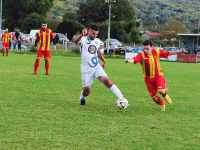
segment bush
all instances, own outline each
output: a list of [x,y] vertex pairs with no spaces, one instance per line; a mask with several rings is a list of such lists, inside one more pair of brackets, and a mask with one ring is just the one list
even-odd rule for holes
[[80,54],[80,48],[73,48],[72,51],[73,53]]
[[35,46],[33,44],[29,50],[31,52],[36,52],[34,53],[38,52],[35,50]]

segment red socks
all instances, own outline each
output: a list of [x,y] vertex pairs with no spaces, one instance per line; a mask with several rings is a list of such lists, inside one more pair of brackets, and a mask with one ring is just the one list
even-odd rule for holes
[[10,50],[6,50],[6,55],[8,55],[9,51]]
[[49,61],[47,60],[45,60],[45,62],[46,74],[50,74],[48,73],[49,69]]
[[160,105],[164,105],[164,102],[159,98],[161,97],[157,96],[154,98],[153,99],[156,103]]
[[4,56],[5,51],[4,48],[2,51],[2,52]]
[[36,73],[39,66],[39,61],[36,60],[35,62],[34,69],[35,74]]
[[[46,75],[47,74],[49,74],[49,71],[48,73],[49,69],[49,61],[47,60],[45,60]],[[36,60],[35,63],[34,68],[34,72],[37,73],[37,70],[39,66],[39,61]]]

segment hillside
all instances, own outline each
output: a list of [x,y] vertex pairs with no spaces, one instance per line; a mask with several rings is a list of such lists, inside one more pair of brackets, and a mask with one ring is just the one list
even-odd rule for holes
[[[154,19],[160,24],[162,24],[171,17],[174,18],[185,25],[188,30],[190,31],[196,28],[200,17],[200,7],[199,0],[128,0],[130,4],[133,8],[136,13],[137,19],[142,22],[148,18],[150,17]],[[86,0],[55,0],[54,5],[49,13],[54,19],[58,18],[60,16],[62,17],[65,13],[67,11],[77,11],[80,5],[80,3],[86,2]],[[103,3],[106,0],[102,0]]]

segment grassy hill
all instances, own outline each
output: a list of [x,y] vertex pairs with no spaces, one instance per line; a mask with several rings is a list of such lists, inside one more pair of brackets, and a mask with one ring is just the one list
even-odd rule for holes
[[[142,22],[148,18],[150,17],[154,19],[160,24],[162,24],[171,17],[174,18],[185,25],[188,30],[190,31],[196,28],[197,28],[198,21],[200,17],[200,13],[199,0],[128,0],[130,4],[133,8],[136,13],[137,19]],[[54,5],[49,13],[54,19],[58,18],[59,16],[63,17],[66,11],[77,11],[81,3],[86,2],[86,0],[55,0]],[[104,2],[104,0],[101,1]]]

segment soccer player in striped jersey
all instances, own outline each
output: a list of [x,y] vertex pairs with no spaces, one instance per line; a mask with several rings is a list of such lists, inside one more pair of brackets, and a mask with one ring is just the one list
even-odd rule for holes
[[12,44],[12,40],[11,35],[8,31],[8,28],[6,28],[4,33],[2,34],[1,41],[3,40],[3,44],[2,42],[3,46],[3,50],[2,51],[4,57],[5,50],[6,48],[6,56],[8,56],[9,50],[9,41],[10,39]]
[[[54,36],[52,31],[48,28],[47,27],[47,23],[45,22],[43,23],[42,24],[42,28],[37,32],[35,44],[35,49],[37,52],[36,60],[35,62],[34,69],[34,73],[32,73],[32,75],[36,75],[37,74],[37,70],[39,66],[39,62],[41,57],[44,55],[45,62],[46,74],[47,75],[49,75],[49,59],[51,59],[50,48],[50,43],[52,39],[54,44],[54,46],[53,47],[55,51],[56,49],[56,44]],[[37,48],[38,41],[39,43],[38,47]]]
[[153,49],[152,42],[151,40],[147,40],[143,42],[144,50],[137,55],[137,56],[130,59],[125,59],[125,62],[128,63],[135,63],[133,64],[141,63],[143,71],[144,79],[148,90],[150,95],[155,102],[160,105],[160,107],[161,111],[165,111],[165,104],[157,94],[157,91],[162,95],[167,102],[169,104],[173,103],[172,102],[171,98],[167,95],[167,91],[166,93],[167,88],[164,76],[164,74],[160,67],[160,61],[159,63],[160,58],[168,58],[169,54],[170,55],[178,54],[186,51],[183,49],[178,50],[180,51],[165,51],[158,49]]

